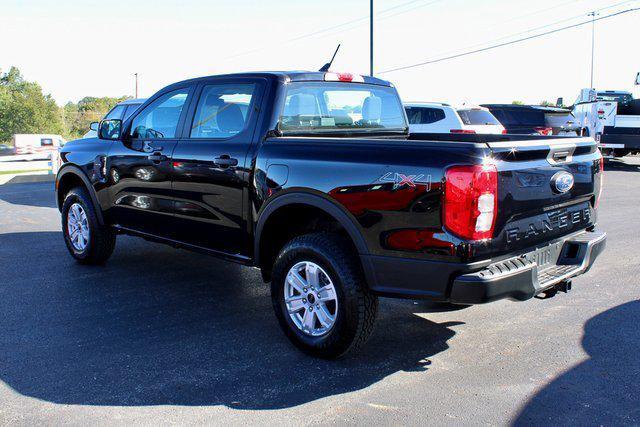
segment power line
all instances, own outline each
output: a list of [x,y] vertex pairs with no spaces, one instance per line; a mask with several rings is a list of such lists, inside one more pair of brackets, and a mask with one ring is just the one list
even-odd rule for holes
[[[427,61],[441,57],[442,55],[446,55],[463,50],[471,49],[491,43],[511,38],[543,29],[551,27],[583,17],[587,15],[587,11],[578,15],[576,15],[533,28],[488,40],[463,47],[442,52],[435,56],[428,58]],[[638,0],[627,0],[597,9],[594,10],[598,12],[637,1]],[[536,12],[533,12],[528,16],[548,10],[547,8]],[[514,19],[511,19],[501,22],[495,25],[500,25],[504,23],[510,22]],[[519,17],[524,17],[527,15],[523,15]]]
[[[308,33],[303,34],[289,39],[284,40],[278,43],[281,45],[295,42],[306,38],[315,36],[358,23],[362,26],[369,18],[369,16],[366,16],[348,21]],[[410,0],[410,1],[382,10],[375,15],[380,16],[391,11],[420,2],[426,1],[424,0]],[[226,59],[232,59],[261,51],[265,48],[257,48],[251,50],[239,53],[225,58]],[[399,13],[393,14],[384,18],[398,15],[414,9],[414,7],[405,11],[400,11]],[[425,5],[421,5],[416,8],[426,6],[443,0],[433,0]]]
[[532,16],[555,9],[568,5],[568,4],[575,3],[583,0],[571,0],[546,8],[538,10],[521,15],[504,20],[487,28],[493,28],[497,25],[501,25],[507,23],[515,21]]
[[[436,3],[443,1],[444,0],[433,0],[429,2],[404,10],[397,12],[393,14],[380,17],[375,21],[381,21],[398,16],[399,15],[410,12],[417,9],[429,6]],[[368,23],[364,22],[358,22],[363,20],[361,19],[352,22],[350,27],[327,33],[321,36],[325,37],[346,32],[362,26]],[[378,15],[389,10],[389,9],[379,13]]]
[[545,32],[522,38],[515,40],[494,45],[483,48],[470,51],[433,60],[418,63],[386,70],[380,72],[377,74],[381,74],[408,69],[457,58],[498,48],[541,37],[562,31],[588,24],[598,21],[610,18],[627,13],[640,10],[640,8],[632,8],[601,17],[593,20],[586,21]]

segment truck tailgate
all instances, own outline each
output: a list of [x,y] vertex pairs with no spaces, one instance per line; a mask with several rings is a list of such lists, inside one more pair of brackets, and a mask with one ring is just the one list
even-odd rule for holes
[[490,147],[498,173],[498,211],[493,239],[483,248],[478,248],[476,255],[498,255],[545,244],[553,239],[582,230],[594,224],[596,220],[594,209],[601,185],[601,156],[594,140],[590,138],[548,138],[526,141],[485,142]]

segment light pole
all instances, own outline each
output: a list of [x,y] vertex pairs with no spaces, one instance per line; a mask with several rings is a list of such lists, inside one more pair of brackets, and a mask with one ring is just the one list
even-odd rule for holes
[[373,32],[373,28],[374,24],[373,21],[374,17],[373,6],[373,0],[370,0],[370,76],[373,76],[374,72],[374,49]]
[[134,73],[135,79],[135,98],[138,98],[138,73]]
[[592,17],[592,33],[591,56],[591,71],[590,88],[594,89],[594,57],[595,35],[595,16],[598,16],[597,12],[593,11],[587,15]]

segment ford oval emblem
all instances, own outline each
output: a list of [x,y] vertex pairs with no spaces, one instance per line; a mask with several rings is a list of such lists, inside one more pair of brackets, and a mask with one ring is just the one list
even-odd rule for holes
[[574,183],[574,178],[572,174],[566,171],[562,171],[555,174],[551,179],[551,183],[552,189],[558,193],[565,193],[569,191],[573,187]]

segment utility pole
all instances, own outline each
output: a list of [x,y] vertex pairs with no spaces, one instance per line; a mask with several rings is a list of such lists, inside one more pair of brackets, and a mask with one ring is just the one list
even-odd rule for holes
[[597,12],[593,11],[587,15],[592,17],[592,33],[591,56],[591,71],[590,88],[594,89],[594,57],[595,35],[595,18],[598,14]]
[[138,98],[138,73],[134,73],[135,79],[135,98]]
[[374,76],[374,48],[373,29],[374,25],[373,21],[374,19],[373,0],[370,0],[370,76]]

